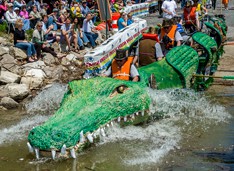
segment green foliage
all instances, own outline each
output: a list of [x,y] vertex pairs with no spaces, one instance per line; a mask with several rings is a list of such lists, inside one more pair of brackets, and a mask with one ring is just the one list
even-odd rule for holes
[[32,41],[33,31],[35,30],[32,29],[27,30],[25,31],[26,35],[27,42],[28,41]]
[[6,33],[7,29],[7,23],[6,22],[2,22],[4,23],[0,24],[0,32],[5,33]]

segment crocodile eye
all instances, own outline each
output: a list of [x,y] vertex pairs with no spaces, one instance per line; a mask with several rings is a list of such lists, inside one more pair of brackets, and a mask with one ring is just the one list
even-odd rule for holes
[[121,85],[117,87],[116,87],[111,94],[110,97],[113,97],[117,95],[118,94],[122,94],[129,88],[125,85]]

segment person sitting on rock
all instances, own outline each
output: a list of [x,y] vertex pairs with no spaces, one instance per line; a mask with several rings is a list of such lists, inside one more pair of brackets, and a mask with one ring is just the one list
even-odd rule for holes
[[136,68],[132,63],[133,61],[133,57],[127,57],[127,51],[123,49],[120,49],[116,50],[116,56],[114,60],[112,62],[111,67],[109,67],[107,71],[102,75],[106,76],[111,77],[115,79],[124,80],[128,81],[131,80],[134,82],[138,82],[139,80],[139,74]]
[[22,29],[23,25],[23,23],[21,19],[18,19],[15,23],[14,41],[14,43],[15,47],[25,50],[26,50],[28,59],[29,62],[33,62],[37,60],[37,57],[35,48],[33,43],[27,41],[26,38],[24,30]]
[[88,13],[86,16],[86,17],[83,22],[83,26],[82,29],[84,33],[89,40],[93,49],[94,48],[96,47],[96,43],[95,42],[98,37],[98,31],[97,31],[95,26],[94,25],[92,20],[93,16],[91,13]]
[[37,56],[38,58],[42,58],[41,53],[41,51],[46,52],[51,54],[55,57],[57,57],[57,55],[52,49],[50,46],[49,42],[47,40],[46,42],[45,35],[46,35],[44,31],[42,29],[42,22],[38,21],[36,25],[35,29],[33,33],[33,43],[35,43],[36,50],[37,52]]
[[71,18],[67,18],[65,22],[65,24],[63,24],[61,28],[61,32],[60,43],[64,44],[65,42],[68,47],[68,51],[72,50],[71,47],[71,43],[73,42],[75,47],[74,51],[77,52],[79,51],[78,45],[78,41],[77,36],[74,29],[74,24],[71,24]]
[[158,61],[161,60],[168,51],[175,46],[180,46],[183,39],[181,35],[177,30],[176,32],[177,26],[175,25],[173,25],[173,21],[170,19],[166,19],[168,20],[163,20],[161,31],[159,38],[160,42],[155,43],[156,55]]
[[32,6],[32,10],[29,15],[30,19],[30,27],[34,29],[37,22],[41,20],[41,16],[37,9],[37,7],[38,6],[34,5]]

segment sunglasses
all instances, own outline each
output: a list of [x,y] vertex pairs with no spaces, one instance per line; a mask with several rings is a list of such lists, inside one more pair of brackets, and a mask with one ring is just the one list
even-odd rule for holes
[[169,27],[162,27],[165,29],[169,29]]

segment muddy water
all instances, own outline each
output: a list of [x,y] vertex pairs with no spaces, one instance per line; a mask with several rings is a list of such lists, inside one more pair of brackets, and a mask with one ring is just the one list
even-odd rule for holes
[[[153,115],[151,122],[147,125],[135,127],[131,126],[124,128],[120,128],[116,125],[108,130],[108,137],[102,139],[101,142],[90,149],[79,155],[77,159],[58,160],[54,161],[48,158],[42,158],[36,161],[34,155],[29,154],[26,146],[27,132],[33,127],[45,121],[53,110],[58,105],[62,95],[66,90],[65,86],[56,85],[38,96],[33,102],[27,105],[27,109],[31,111],[29,115],[22,112],[15,111],[11,113],[2,113],[0,118],[0,170],[13,171],[62,171],[66,170],[70,171],[85,170],[175,170],[232,170],[234,161],[233,157],[234,127],[234,90],[232,86],[225,89],[215,89],[216,92],[197,93],[190,90],[181,90],[151,91],[152,99],[157,106],[151,105],[151,111],[162,114],[166,118],[159,118]],[[36,108],[41,110],[43,105],[43,111],[37,112]],[[53,91],[60,92],[55,94]]]

